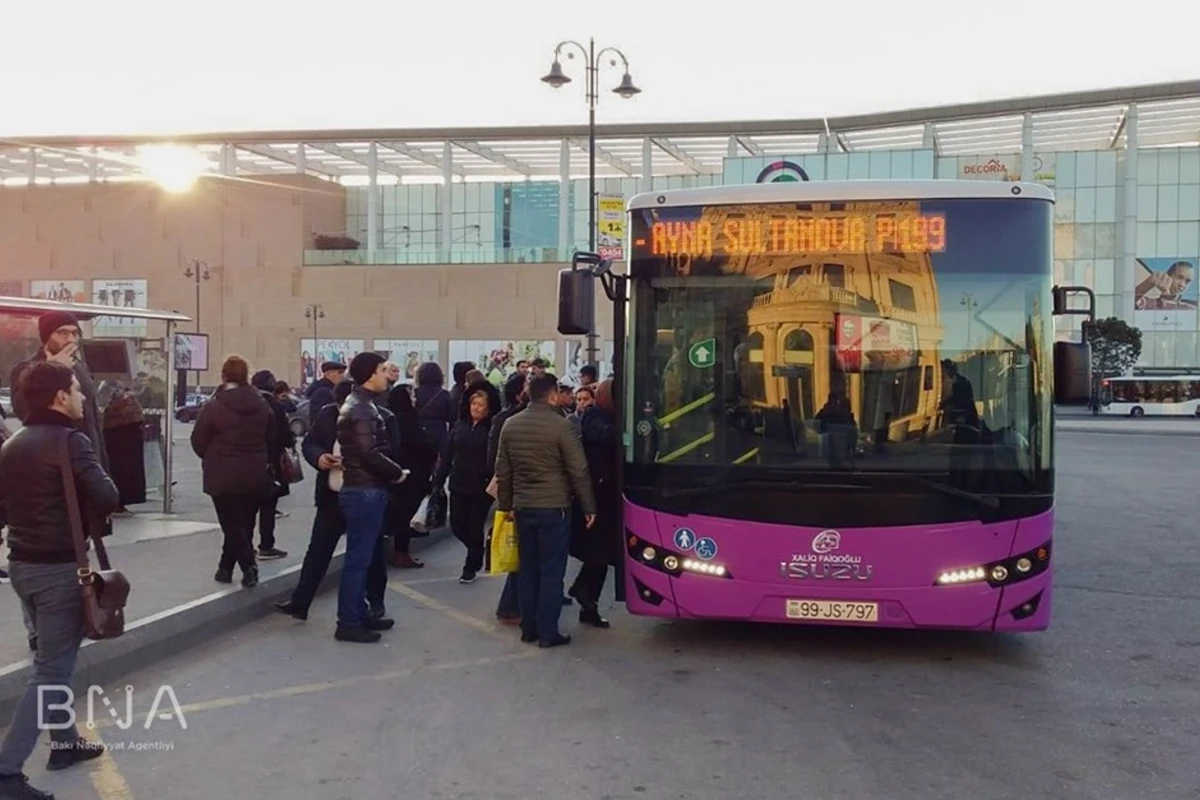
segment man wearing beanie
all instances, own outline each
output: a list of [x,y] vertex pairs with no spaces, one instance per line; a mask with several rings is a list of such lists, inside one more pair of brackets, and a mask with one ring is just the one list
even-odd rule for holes
[[76,427],[90,439],[102,466],[107,472],[109,465],[108,456],[101,430],[95,383],[83,358],[80,342],[81,332],[78,320],[73,314],[65,311],[51,311],[40,316],[38,320],[39,333],[43,346],[33,357],[16,365],[12,370],[10,384],[12,390],[14,415],[24,423],[28,411],[19,388],[20,378],[27,368],[36,363],[45,361],[56,362],[72,368],[79,382],[84,399],[84,417],[76,423]]
[[337,439],[341,452],[343,471],[343,485],[338,499],[346,524],[346,547],[339,589],[336,637],[339,641],[363,643],[378,642],[381,637],[379,631],[394,627],[393,619],[370,617],[366,596],[367,573],[379,539],[383,533],[389,485],[403,481],[407,474],[391,457],[391,448],[385,422],[375,403],[377,396],[388,388],[388,376],[385,359],[375,353],[365,352],[354,357],[348,369],[355,386],[338,414]]

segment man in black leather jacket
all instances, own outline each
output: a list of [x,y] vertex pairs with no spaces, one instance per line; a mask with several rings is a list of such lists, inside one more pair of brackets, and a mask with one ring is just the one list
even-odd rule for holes
[[[343,381],[334,387],[334,400],[319,411],[301,446],[303,457],[317,472],[315,482],[315,513],[308,547],[297,584],[288,600],[274,603],[275,610],[300,620],[305,620],[316,593],[329,568],[338,542],[346,530],[345,518],[340,507],[338,494],[329,488],[330,471],[341,464],[341,457],[333,454],[337,440],[337,422],[341,406],[350,395],[353,385],[350,381]],[[381,536],[368,569],[366,591],[370,617],[378,619],[385,617],[384,598],[386,592],[387,572]]]
[[374,352],[358,354],[351,362],[349,373],[355,385],[339,413],[337,427],[337,440],[341,450],[343,484],[338,500],[346,522],[346,547],[338,599],[338,622],[336,636],[337,640],[366,643],[380,641],[379,631],[392,628],[393,620],[370,617],[365,595],[368,569],[383,531],[390,485],[404,480],[406,472],[394,461],[385,421],[375,402],[377,395],[387,389],[388,381],[385,360]]
[[[25,410],[24,427],[0,448],[0,524],[8,524],[10,553],[9,570],[13,588],[33,620],[38,641],[32,679],[18,703],[0,751],[0,798],[44,798],[52,796],[30,787],[22,771],[40,736],[39,718],[47,721],[54,745],[47,768],[55,771],[101,755],[104,748],[81,740],[63,707],[63,692],[49,687],[70,685],[82,637],[84,618],[82,598],[76,575],[76,556],[59,455],[64,438],[84,520],[101,521],[119,508],[119,491],[102,466],[90,439],[76,428],[83,416],[85,400],[72,367],[49,360],[32,364],[23,376],[20,392]],[[94,523],[88,533],[99,529]]]

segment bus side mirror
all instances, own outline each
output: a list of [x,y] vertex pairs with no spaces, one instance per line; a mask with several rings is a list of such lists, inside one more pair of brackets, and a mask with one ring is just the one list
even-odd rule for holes
[[1063,315],[1067,310],[1066,292],[1062,287],[1055,286],[1052,291],[1053,305],[1053,315]]
[[1054,342],[1054,392],[1056,405],[1084,405],[1088,403],[1092,393],[1091,346],[1086,342],[1061,342]]
[[568,269],[559,271],[558,290],[558,314],[557,329],[560,334],[573,336],[590,334],[594,331],[595,313],[595,277],[590,271],[581,269]]

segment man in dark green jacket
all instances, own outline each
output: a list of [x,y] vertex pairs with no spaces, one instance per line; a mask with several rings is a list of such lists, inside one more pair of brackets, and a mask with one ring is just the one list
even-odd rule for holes
[[542,375],[531,378],[528,385],[529,407],[509,419],[501,432],[495,466],[498,510],[515,519],[520,553],[518,584],[523,642],[537,641],[541,648],[568,644],[571,638],[558,632],[558,622],[562,607],[563,583],[570,546],[572,499],[578,497],[589,529],[595,520],[595,501],[582,444],[571,423],[560,415],[553,404],[557,395],[557,380],[552,376]]

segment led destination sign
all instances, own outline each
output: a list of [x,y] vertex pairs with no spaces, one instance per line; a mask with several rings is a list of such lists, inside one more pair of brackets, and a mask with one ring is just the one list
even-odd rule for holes
[[634,240],[634,255],[707,257],[718,256],[763,256],[805,254],[919,253],[944,252],[946,245],[946,218],[939,214],[907,214],[843,213],[817,214],[808,212],[801,215],[760,218],[727,219],[715,222],[704,220],[655,222],[650,226],[649,241],[640,237]]

